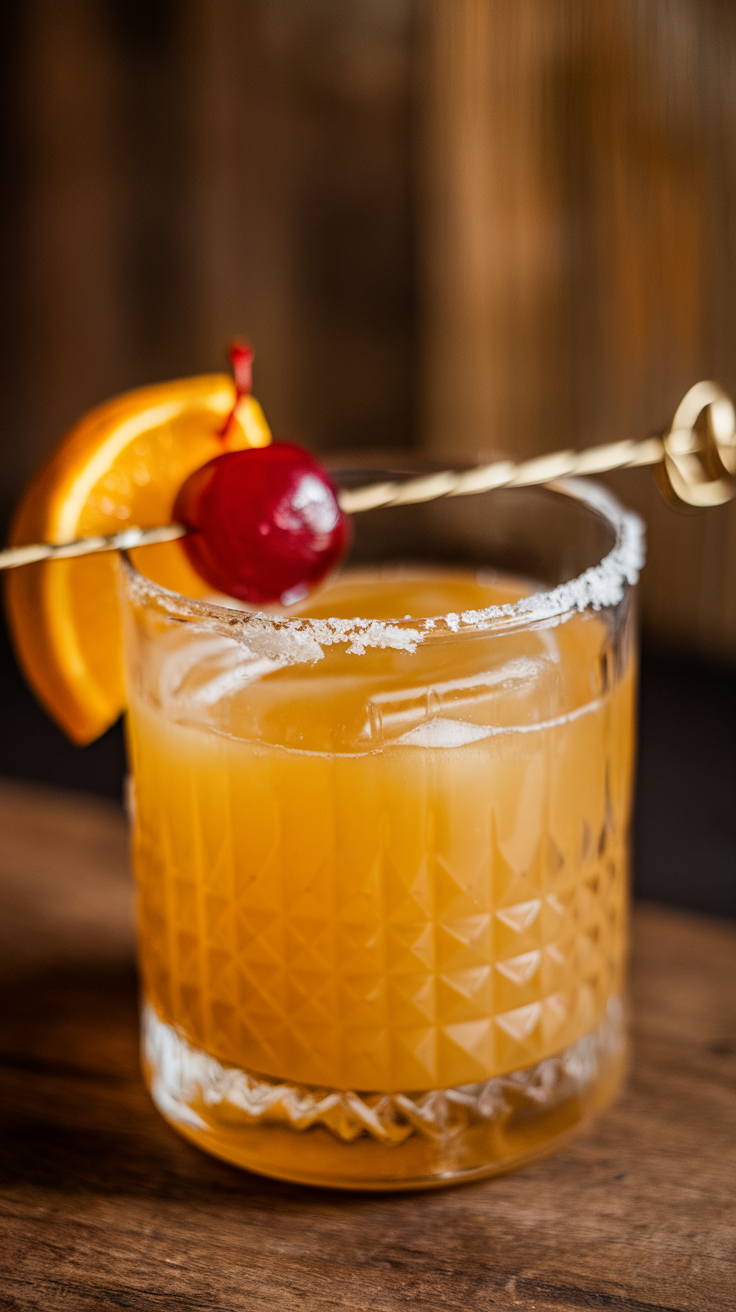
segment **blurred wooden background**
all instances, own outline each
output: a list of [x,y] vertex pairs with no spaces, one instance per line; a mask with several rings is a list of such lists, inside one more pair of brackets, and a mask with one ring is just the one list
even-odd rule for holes
[[187,0],[24,0],[7,20],[4,46],[6,207],[2,251],[7,299],[3,314],[3,491],[7,501],[59,433],[85,408],[126,387],[226,366],[225,348],[233,333],[248,334],[257,346],[256,390],[278,432],[293,434],[313,446],[403,445],[413,435],[414,391],[410,30],[414,18],[405,0]]
[[[494,446],[524,455],[660,431],[691,383],[712,376],[736,395],[736,7],[727,0],[475,0],[432,0],[423,67],[423,260],[421,265],[423,357],[420,430],[431,449],[446,449],[455,439],[470,453]],[[661,503],[648,470],[611,479],[623,500],[639,509],[649,525],[650,555],[641,590],[645,630],[661,646],[713,658],[736,660],[736,504],[695,518],[675,515]]]
[[[502,449],[518,455],[648,433],[665,423],[690,383],[710,375],[736,394],[736,6],[726,0],[349,0],[28,0],[8,6],[3,22],[3,206],[2,449],[0,500],[5,513],[36,462],[78,413],[118,389],[220,366],[223,345],[234,332],[250,334],[257,347],[256,389],[278,431],[322,449],[413,446],[454,458]],[[661,506],[647,471],[619,476],[616,489],[650,522],[650,559],[642,591],[645,624],[651,640],[669,650],[736,662],[736,506],[684,519]]]

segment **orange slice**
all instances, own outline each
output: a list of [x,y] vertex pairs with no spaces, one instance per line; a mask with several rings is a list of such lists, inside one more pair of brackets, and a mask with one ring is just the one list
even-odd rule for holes
[[[170,522],[175,495],[187,475],[222,451],[268,444],[271,435],[259,405],[251,396],[242,397],[225,442],[219,435],[236,399],[233,379],[219,373],[140,389],[113,399],[87,414],[63,440],[27,488],[17,512],[9,539],[13,546],[37,541],[64,542],[88,535],[115,533],[125,527],[149,527]],[[12,632],[24,671],[36,694],[70,738],[82,745],[95,739],[118,718],[125,704],[116,554],[109,554],[34,564],[8,572],[6,596]],[[191,596],[201,596],[208,590],[189,564],[178,541],[142,548],[134,554],[140,570],[161,584]]]

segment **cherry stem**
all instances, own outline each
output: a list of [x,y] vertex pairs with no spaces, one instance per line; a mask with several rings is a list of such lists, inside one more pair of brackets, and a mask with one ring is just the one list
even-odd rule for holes
[[228,353],[232,364],[236,393],[235,402],[219,435],[223,440],[227,437],[235,416],[238,405],[242,397],[250,395],[252,388],[252,365],[255,353],[253,348],[248,344],[235,339],[230,346]]
[[234,340],[229,349],[229,356],[232,364],[238,399],[244,395],[249,395],[252,389],[252,364],[255,354],[254,350],[250,345],[238,340]]

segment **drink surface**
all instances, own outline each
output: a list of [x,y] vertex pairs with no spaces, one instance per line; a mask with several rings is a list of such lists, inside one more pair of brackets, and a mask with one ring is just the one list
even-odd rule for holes
[[[135,783],[135,861],[139,892],[140,951],[145,995],[161,1019],[221,1062],[280,1079],[333,1088],[391,1092],[455,1087],[527,1067],[593,1031],[620,986],[625,948],[626,858],[633,729],[632,659],[612,661],[603,619],[588,611],[557,625],[501,633],[431,634],[413,649],[400,641],[354,653],[337,643],[313,663],[251,653],[223,634],[176,626],[159,641],[150,673],[129,689],[129,728]],[[461,573],[345,575],[300,611],[304,615],[384,620],[467,611],[514,600],[527,589],[516,581]]]

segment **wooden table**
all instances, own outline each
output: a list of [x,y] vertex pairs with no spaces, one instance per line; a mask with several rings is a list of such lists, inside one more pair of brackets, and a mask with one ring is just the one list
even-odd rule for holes
[[131,897],[123,817],[112,804],[5,783],[0,786],[2,973],[2,1185],[0,1195],[0,1308],[72,1312],[116,1308],[163,1312],[211,1309],[356,1310],[604,1309],[608,1312],[736,1308],[736,927],[650,907],[637,909],[633,970],[634,1064],[627,1091],[614,1108],[561,1153],[514,1175],[443,1192],[400,1196],[344,1196],[269,1182],[210,1159],[180,1139],[156,1113],[139,1078]]

